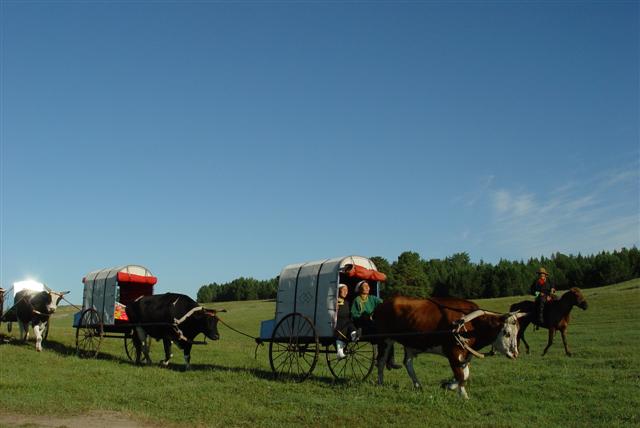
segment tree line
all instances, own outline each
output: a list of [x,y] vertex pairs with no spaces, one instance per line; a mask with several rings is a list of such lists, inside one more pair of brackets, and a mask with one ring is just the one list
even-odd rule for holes
[[[457,253],[444,259],[423,260],[417,252],[404,252],[392,263],[381,256],[370,257],[379,270],[388,276],[381,292],[383,297],[398,294],[419,297],[437,296],[442,297],[457,297],[473,299],[501,297],[527,294],[539,268],[543,267],[549,272],[552,283],[559,290],[565,290],[572,287],[589,288],[613,284],[640,277],[640,251],[635,246],[630,249],[625,248],[611,252],[603,251],[597,254],[587,256],[556,253],[549,257],[531,258],[526,261],[515,261],[501,260],[495,265],[483,262],[471,263],[468,252]],[[213,283],[201,286],[196,297],[199,302],[250,300],[276,298],[278,279],[260,280],[242,277],[223,284]]]

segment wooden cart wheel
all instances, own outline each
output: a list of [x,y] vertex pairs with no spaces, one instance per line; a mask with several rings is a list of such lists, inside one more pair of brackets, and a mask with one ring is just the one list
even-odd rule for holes
[[362,381],[366,380],[373,370],[375,363],[375,346],[369,342],[363,341],[357,342],[347,342],[344,349],[345,356],[347,357],[337,361],[336,347],[335,343],[326,347],[326,358],[329,369],[336,379],[351,381]]
[[97,357],[104,333],[104,327],[96,310],[90,307],[82,312],[79,325],[76,331],[76,353],[79,357],[92,358]]
[[[133,330],[125,334],[124,339],[124,347],[126,355],[130,361],[135,362],[136,350],[133,341],[132,335],[134,334]],[[151,354],[151,349],[150,351],[152,341],[150,336],[147,336],[146,340],[149,351]],[[141,358],[145,358],[142,355]]]
[[304,381],[312,372],[317,364],[319,352],[319,339],[312,321],[308,318],[298,313],[291,313],[284,317],[276,326],[273,332],[269,348],[269,359],[272,370],[277,377],[289,378],[298,382]]

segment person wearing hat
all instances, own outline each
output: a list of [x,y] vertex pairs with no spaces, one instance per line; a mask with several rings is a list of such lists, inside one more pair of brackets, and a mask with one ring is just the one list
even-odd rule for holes
[[348,294],[348,288],[346,284],[339,284],[338,289],[337,306],[336,310],[337,316],[336,327],[335,327],[337,338],[336,343],[337,355],[337,359],[340,360],[346,357],[344,350],[346,343],[345,341],[356,341],[358,337],[356,328],[352,320],[348,302],[346,299]]
[[540,267],[537,271],[538,277],[531,286],[531,294],[536,297],[537,321],[537,326],[542,326],[544,323],[544,307],[547,302],[552,299],[552,296],[556,291],[549,279],[549,275],[544,267]]
[[[355,291],[359,294],[354,300],[351,310],[351,315],[357,327],[361,328],[364,334],[375,334],[375,326],[372,317],[375,308],[384,301],[375,295],[370,295],[370,286],[367,281],[363,280],[356,285]],[[402,367],[394,362],[394,353],[393,344],[391,347],[388,360],[386,365],[388,369],[398,369]]]

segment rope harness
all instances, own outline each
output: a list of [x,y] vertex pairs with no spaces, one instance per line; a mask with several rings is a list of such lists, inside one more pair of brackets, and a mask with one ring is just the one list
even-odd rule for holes
[[452,331],[455,340],[458,345],[480,359],[486,357],[472,348],[469,344],[469,339],[462,335],[469,332],[466,328],[466,323],[470,321],[479,316],[489,314],[485,311],[481,310],[477,310],[469,314],[467,314],[460,319],[455,322],[456,327]]

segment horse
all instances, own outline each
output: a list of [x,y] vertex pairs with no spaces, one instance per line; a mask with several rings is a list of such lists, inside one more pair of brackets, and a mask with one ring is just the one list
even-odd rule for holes
[[524,301],[511,305],[510,311],[516,311],[527,312],[529,315],[520,319],[520,328],[517,339],[518,343],[518,349],[521,338],[525,345],[527,354],[529,353],[529,346],[525,339],[524,334],[526,329],[530,323],[548,329],[548,343],[541,356],[544,356],[552,344],[556,331],[560,331],[564,346],[566,355],[571,356],[567,341],[567,330],[570,319],[570,313],[574,305],[586,311],[588,306],[587,302],[579,288],[573,287],[562,295],[560,299],[551,301],[546,304],[544,310],[544,320],[543,325],[539,325],[536,316],[536,311],[535,302],[531,301]]

